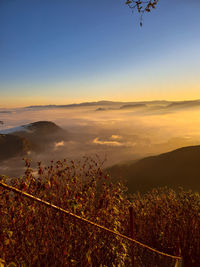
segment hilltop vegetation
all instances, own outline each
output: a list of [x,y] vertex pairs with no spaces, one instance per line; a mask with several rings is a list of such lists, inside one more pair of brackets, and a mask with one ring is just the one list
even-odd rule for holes
[[[185,266],[199,266],[200,244],[199,236],[200,226],[200,195],[180,189],[176,192],[171,189],[165,188],[155,189],[144,195],[137,194],[127,195],[127,189],[121,183],[111,184],[109,176],[103,173],[101,163],[91,159],[85,158],[79,162],[72,162],[63,161],[51,162],[50,166],[43,166],[38,162],[38,173],[33,172],[29,161],[26,161],[26,171],[23,177],[10,180],[5,177],[0,177],[3,181],[33,195],[50,202],[76,214],[129,237],[129,206],[133,205],[134,217],[133,224],[134,238],[158,250],[174,255],[180,254],[184,260]],[[79,266],[83,264],[87,266],[100,266],[103,260],[104,266],[130,266],[130,245],[127,241],[105,233],[85,224],[23,197],[7,191],[0,187],[0,238],[2,242],[0,248],[1,257],[8,263],[14,262],[18,265],[23,263],[27,266]],[[174,266],[174,261],[165,257],[158,257],[147,251],[135,246],[136,263],[145,266]]]

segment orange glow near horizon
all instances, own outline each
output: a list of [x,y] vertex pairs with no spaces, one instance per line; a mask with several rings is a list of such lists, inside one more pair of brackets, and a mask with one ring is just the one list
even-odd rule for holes
[[88,102],[98,101],[105,100],[110,101],[129,102],[161,100],[178,101],[195,100],[200,99],[200,87],[199,85],[189,89],[182,88],[174,91],[172,87],[171,90],[165,90],[161,88],[160,90],[156,90],[152,88],[148,88],[148,90],[142,89],[136,92],[131,92],[131,89],[125,89],[123,94],[119,88],[115,90],[111,88],[107,94],[103,88],[102,91],[102,97],[96,90],[96,96],[93,94],[90,96],[77,97],[73,96],[68,97],[66,93],[61,96],[57,96],[55,95],[38,97],[34,95],[27,97],[25,96],[1,97],[1,101],[0,108],[15,108],[28,106],[33,105],[62,105],[75,103]]

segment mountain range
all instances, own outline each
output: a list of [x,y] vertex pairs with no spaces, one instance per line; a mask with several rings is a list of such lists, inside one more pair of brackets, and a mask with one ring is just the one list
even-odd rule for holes
[[47,109],[56,108],[67,108],[88,107],[95,107],[102,108],[102,110],[106,110],[105,107],[108,107],[108,110],[113,109],[111,108],[118,109],[132,109],[143,108],[147,108],[151,111],[152,110],[157,111],[155,110],[168,111],[180,110],[184,109],[195,108],[200,107],[200,100],[196,100],[176,101],[156,100],[152,101],[143,101],[125,102],[109,101],[101,100],[103,101],[90,102],[86,102],[74,104],[60,105],[42,105],[28,106],[24,108],[28,109],[47,108]]

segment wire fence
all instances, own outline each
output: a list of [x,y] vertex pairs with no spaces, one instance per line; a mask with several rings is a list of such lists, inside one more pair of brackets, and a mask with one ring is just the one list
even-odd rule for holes
[[[97,266],[136,266],[154,267],[158,266],[167,267],[173,266],[174,267],[182,266],[182,258],[161,252],[130,237],[126,236],[99,224],[83,218],[64,209],[23,191],[0,181],[0,225],[4,226],[0,230],[0,259],[5,262],[6,266],[12,262],[16,266]],[[130,226],[131,224],[131,216],[130,218]]]

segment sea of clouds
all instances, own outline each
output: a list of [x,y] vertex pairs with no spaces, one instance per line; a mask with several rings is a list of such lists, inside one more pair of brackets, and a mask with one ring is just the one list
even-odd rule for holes
[[[123,108],[119,105],[100,106],[52,107],[41,107],[8,109],[0,109],[0,120],[4,122],[0,126],[0,132],[24,125],[37,121],[51,121],[66,130],[67,139],[56,142],[51,146],[51,151],[47,150],[42,153],[38,154],[31,153],[29,156],[35,161],[43,160],[45,163],[51,159],[76,159],[86,155],[92,156],[96,154],[102,159],[106,159],[105,166],[109,166],[118,163],[135,160],[150,155],[154,155],[175,149],[180,147],[200,144],[200,105],[196,104],[195,103],[182,105],[174,103],[153,103],[127,108]],[[11,169],[8,165],[11,166],[13,171],[21,168],[23,163],[21,159],[15,158],[1,164],[0,171],[7,174]]]

